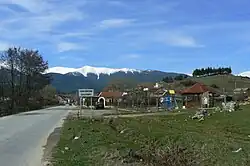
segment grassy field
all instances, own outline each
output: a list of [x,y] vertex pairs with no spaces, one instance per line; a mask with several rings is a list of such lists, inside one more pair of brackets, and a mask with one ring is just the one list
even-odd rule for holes
[[198,78],[193,78],[193,80],[197,81],[202,82],[207,85],[211,85],[210,86],[214,84],[221,88],[225,88],[225,91],[232,91],[235,87],[235,81],[236,83],[236,87],[241,88],[250,88],[250,79],[248,78],[241,77],[237,76],[227,75],[221,75],[217,76],[213,76]]
[[[225,92],[232,92],[235,88],[235,81],[236,83],[236,87],[239,88],[250,88],[250,79],[242,77],[230,75],[219,75],[215,76],[212,76],[196,78],[189,78],[186,80],[190,80],[190,79],[194,81],[203,83],[204,84],[209,86],[213,85],[217,85],[222,92],[224,87]],[[187,88],[185,86],[180,83],[183,81],[175,81],[174,83],[168,84],[164,84],[167,89],[172,89],[179,90]]]
[[[173,116],[162,116],[131,118],[107,119],[98,119],[92,120],[88,119],[76,120],[67,120],[62,131],[62,135],[54,154],[54,165],[57,166],[112,166],[126,166],[133,165],[138,166],[142,165],[147,166],[168,166],[172,165],[181,166],[197,165],[230,166],[243,166],[250,165],[250,125],[249,121],[250,113],[250,106],[245,106],[239,111],[231,113],[215,113],[205,119],[205,121],[200,122],[190,119],[191,112],[188,114]],[[232,151],[242,148],[238,153]],[[78,135],[80,138],[76,140],[73,138]],[[68,146],[68,150],[64,149]]]

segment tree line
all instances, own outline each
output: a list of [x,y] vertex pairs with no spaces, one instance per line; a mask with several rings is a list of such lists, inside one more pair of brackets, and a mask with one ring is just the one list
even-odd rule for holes
[[50,102],[56,103],[55,95],[56,91],[53,87],[49,86],[51,79],[49,76],[43,74],[48,68],[48,62],[44,60],[41,54],[37,50],[25,49],[14,47],[2,52],[0,57],[0,61],[2,65],[0,72],[0,112],[1,116],[5,115],[14,114],[20,112],[34,109],[38,109],[45,105],[50,104]]
[[180,81],[185,79],[189,77],[186,75],[178,75],[174,77],[168,76],[163,78],[162,81],[168,83],[173,83],[175,81]]
[[207,68],[195,69],[193,72],[193,76],[203,76],[216,75],[227,74],[231,74],[232,72],[232,71],[231,67],[223,67],[215,68],[209,67]]

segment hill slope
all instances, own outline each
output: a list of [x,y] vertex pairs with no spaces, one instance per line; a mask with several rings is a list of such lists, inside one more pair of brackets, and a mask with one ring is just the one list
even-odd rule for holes
[[232,92],[235,88],[250,88],[250,78],[238,76],[230,75],[218,75],[216,76],[210,76],[197,78],[191,77],[185,80],[181,81],[177,81],[171,84],[165,84],[165,87],[168,88],[179,90],[186,88],[185,84],[189,84],[189,82],[192,83],[193,81],[198,82],[204,83],[204,84],[209,86],[214,85],[216,85],[221,91],[225,90],[225,92]]
[[226,89],[224,90],[229,92],[233,91],[235,88],[250,88],[250,79],[245,77],[230,75],[220,75],[216,76],[212,76],[199,78],[193,78],[193,80],[204,83],[205,84],[210,86],[214,84],[218,86],[222,91],[224,87]]

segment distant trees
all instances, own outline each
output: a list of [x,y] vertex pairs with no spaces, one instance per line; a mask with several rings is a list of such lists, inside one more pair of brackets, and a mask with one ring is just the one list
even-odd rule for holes
[[41,91],[44,87],[50,83],[50,78],[43,74],[48,67],[48,62],[44,60],[42,56],[40,55],[38,51],[13,47],[8,49],[7,51],[2,52],[0,58],[0,62],[4,63],[5,67],[0,70],[0,75],[1,79],[0,86],[0,101],[2,105],[1,110],[1,114],[11,114],[26,110],[33,109],[33,106],[38,107],[40,106],[39,103],[41,100]]
[[174,76],[174,80],[180,81],[185,79],[189,77],[186,75],[179,75],[175,77]]
[[174,77],[172,77],[168,76],[163,78],[162,81],[168,83],[173,83],[175,81],[180,81],[185,79],[189,77],[186,75],[178,75]]
[[227,67],[223,68],[224,67],[215,68],[209,67],[207,68],[195,69],[193,72],[193,76],[207,76],[212,75],[227,74],[231,74],[232,72],[232,71],[231,67]]
[[163,82],[168,83],[173,83],[174,82],[174,78],[172,77],[164,77],[162,80]]
[[55,96],[56,96],[57,92],[55,88],[50,85],[47,85],[41,90],[40,91],[41,100],[43,101],[43,105],[47,106],[50,105],[54,105],[58,104],[58,101]]

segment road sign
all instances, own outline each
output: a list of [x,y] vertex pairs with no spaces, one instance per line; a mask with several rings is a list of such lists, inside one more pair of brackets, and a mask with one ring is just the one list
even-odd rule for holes
[[79,89],[78,92],[79,97],[93,97],[94,95],[94,89]]

